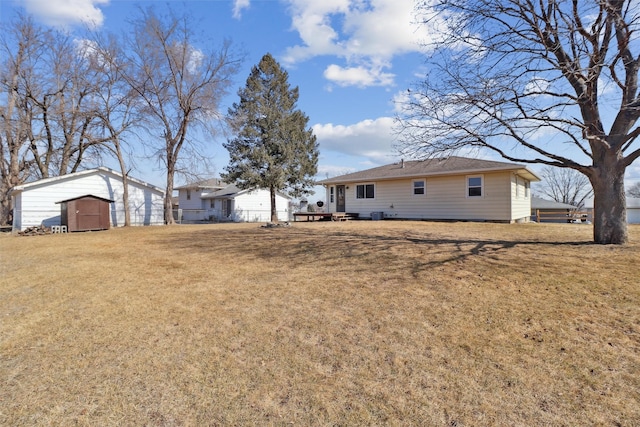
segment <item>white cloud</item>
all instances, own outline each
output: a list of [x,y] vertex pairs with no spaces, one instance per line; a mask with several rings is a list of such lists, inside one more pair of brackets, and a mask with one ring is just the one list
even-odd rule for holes
[[631,185],[636,182],[640,182],[640,163],[636,162],[628,167],[625,174],[625,178],[627,186]]
[[387,86],[392,85],[395,75],[390,73],[384,73],[380,67],[372,68],[368,68],[361,66],[344,68],[338,65],[332,64],[324,71],[324,77],[328,80],[340,86],[356,86],[360,87],[377,86]]
[[322,164],[318,166],[317,180],[324,179],[356,172],[359,169],[352,167],[348,167],[333,165],[324,165]]
[[73,43],[75,47],[76,52],[80,57],[84,58],[88,58],[95,57],[98,53],[98,46],[96,42],[92,40],[86,39],[74,39]]
[[383,117],[375,119],[369,119],[350,125],[317,124],[312,127],[320,146],[321,152],[326,150],[357,157],[377,165],[391,163],[395,158],[395,152],[393,148],[393,127],[394,119],[390,117]]
[[245,9],[249,8],[250,4],[250,0],[234,0],[233,3],[233,16],[236,20],[241,18],[242,10]]
[[187,54],[188,55],[187,60],[187,70],[192,74],[196,74],[199,70],[205,58],[205,54],[201,50],[190,47],[190,48]]
[[108,4],[110,0],[21,0],[26,11],[47,24],[60,27],[77,24],[85,24],[94,27],[99,27],[103,24],[104,16],[99,6]]
[[330,55],[342,58],[346,61],[346,66],[329,70],[334,76],[341,70],[338,81],[342,85],[361,85],[364,80],[345,76],[356,72],[372,76],[379,75],[378,85],[393,85],[393,74],[380,72],[382,66],[389,67],[394,56],[423,50],[421,45],[433,39],[431,29],[438,25],[438,19],[432,19],[430,26],[415,24],[415,0],[327,0],[320,2],[316,0],[288,0],[292,17],[292,27],[300,36],[302,43],[288,48],[284,56],[283,63],[290,65],[321,55]]

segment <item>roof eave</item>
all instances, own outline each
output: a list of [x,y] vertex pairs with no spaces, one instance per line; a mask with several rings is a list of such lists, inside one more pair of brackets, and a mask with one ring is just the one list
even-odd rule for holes
[[470,169],[454,171],[450,171],[423,173],[416,173],[379,177],[372,177],[374,176],[355,178],[342,178],[338,177],[322,180],[317,182],[318,185],[326,185],[346,183],[366,182],[377,181],[384,181],[430,177],[466,175],[496,172],[513,171],[524,178],[534,182],[542,181],[535,173],[526,167],[519,167],[509,166],[502,168],[480,169]]
[[[11,191],[11,195],[24,191],[24,190],[37,185],[49,184],[71,178],[77,178],[86,175],[88,175],[99,172],[104,172],[112,174],[122,179],[122,174],[109,168],[101,166],[100,167],[58,176],[46,178],[16,186]],[[165,193],[163,189],[154,185],[130,176],[127,176],[127,180],[159,192],[164,196]]]

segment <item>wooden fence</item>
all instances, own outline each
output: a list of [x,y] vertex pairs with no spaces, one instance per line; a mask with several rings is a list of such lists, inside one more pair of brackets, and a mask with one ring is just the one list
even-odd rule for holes
[[535,209],[536,222],[553,222],[560,223],[558,222],[575,223],[586,223],[592,221],[592,212],[586,211],[571,210],[569,211],[547,211]]

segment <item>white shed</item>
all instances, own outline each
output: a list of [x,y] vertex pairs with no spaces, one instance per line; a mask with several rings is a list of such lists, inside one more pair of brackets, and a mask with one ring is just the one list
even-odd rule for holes
[[[59,202],[88,194],[115,201],[111,204],[110,213],[110,225],[115,227],[124,225],[123,183],[121,174],[113,170],[103,167],[40,180],[14,187],[12,191],[13,213],[13,230],[17,231],[32,226],[37,226],[42,224],[46,226],[59,225],[61,221],[61,208]],[[164,223],[163,190],[143,181],[129,177],[128,181],[129,195],[129,203],[132,225],[159,225]]]

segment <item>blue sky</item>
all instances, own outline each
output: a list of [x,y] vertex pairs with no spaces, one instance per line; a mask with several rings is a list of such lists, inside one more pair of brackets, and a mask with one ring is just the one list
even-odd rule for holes
[[[177,9],[185,7],[202,20],[199,26],[215,40],[230,38],[235,46],[245,51],[247,56],[234,88],[222,107],[223,112],[237,99],[236,90],[245,84],[251,68],[269,51],[288,72],[290,84],[300,88],[299,108],[307,114],[320,144],[319,179],[392,162],[398,160],[392,147],[394,138],[392,130],[395,109],[394,98],[408,88],[420,72],[424,59],[420,53],[421,43],[429,35],[413,24],[413,0],[375,0],[371,1],[349,0],[210,0],[156,2],[159,8],[168,4]],[[38,22],[71,30],[80,29],[88,19],[100,30],[117,31],[135,11],[136,7],[151,3],[122,0],[0,0],[0,20],[10,20],[16,8],[22,8],[35,17]],[[163,186],[163,172],[141,162],[140,170],[135,172],[142,179]],[[229,160],[221,140],[214,143],[211,152],[216,173],[220,172]]]
[[[197,25],[215,40],[231,39],[234,45],[247,53],[246,59],[230,95],[221,106],[223,113],[237,99],[236,90],[244,85],[251,68],[269,51],[289,73],[289,83],[300,88],[299,108],[307,114],[320,144],[319,179],[393,162],[399,159],[393,148],[393,120],[396,110],[395,100],[424,74],[424,53],[421,46],[435,34],[425,27],[414,25],[414,0],[208,0],[190,1],[68,0],[0,0],[0,21],[11,19],[16,8],[21,8],[34,16],[38,22],[75,31],[91,21],[97,30],[120,31],[137,7],[157,3],[157,7],[162,8],[169,4],[176,9],[185,7],[202,21]],[[135,176],[164,188],[164,175],[154,162],[139,161]],[[228,160],[222,137],[211,145],[210,152],[215,168],[211,173],[216,174],[222,171]],[[640,178],[640,166],[634,164],[628,171],[628,184]],[[323,198],[324,194],[318,193],[309,200]]]

